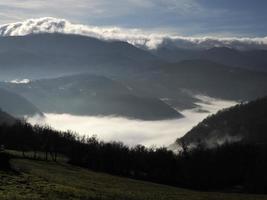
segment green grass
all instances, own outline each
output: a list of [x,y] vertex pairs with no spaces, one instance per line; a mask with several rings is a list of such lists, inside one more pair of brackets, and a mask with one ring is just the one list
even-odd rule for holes
[[152,183],[113,176],[102,173],[98,173],[63,163],[57,163],[16,158],[11,160],[12,167],[19,173],[13,172],[6,172],[0,171],[0,200],[11,199],[42,199],[46,200],[53,199],[65,200],[72,199],[80,199],[84,200],[88,199],[119,200],[254,200],[267,199],[267,196],[261,195],[230,194],[218,193],[198,192]]
[[[36,154],[36,158],[34,158],[34,152],[32,151],[28,151],[24,152],[24,157],[30,159],[45,160],[46,156],[44,152],[41,152],[37,151]],[[18,157],[23,157],[23,153],[21,151],[11,150],[7,149],[9,150],[5,150],[5,152],[13,156]],[[58,155],[57,157],[57,161],[60,162],[67,162],[68,160],[68,158],[62,155]],[[47,160],[49,161],[53,161],[53,159],[49,153],[47,156]]]

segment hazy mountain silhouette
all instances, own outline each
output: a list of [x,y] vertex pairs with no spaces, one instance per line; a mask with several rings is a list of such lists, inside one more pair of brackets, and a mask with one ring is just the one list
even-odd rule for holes
[[[52,91],[53,87],[57,88],[62,85],[55,79],[45,88],[38,84],[44,82],[33,81],[38,89],[25,90],[25,85],[18,85],[6,88],[21,94],[44,111],[68,112],[75,114],[116,114],[133,117],[139,117],[159,119],[174,116],[176,112],[170,106],[180,109],[192,108],[197,100],[194,96],[200,94],[226,99],[244,101],[267,95],[267,74],[256,71],[264,69],[266,58],[264,50],[242,51],[226,48],[215,48],[207,50],[195,50],[171,48],[160,48],[155,51],[143,50],[125,42],[115,41],[106,41],[79,35],[51,34],[32,34],[34,35],[7,37],[0,37],[0,67],[1,73],[0,78],[6,80],[22,78],[37,79],[49,78],[82,73],[98,74],[109,78],[112,86],[106,87],[105,92],[98,92],[98,85],[107,79],[99,80],[93,87],[98,93],[97,97],[73,93],[73,88],[66,90]],[[140,109],[142,107],[148,115],[131,113],[137,105],[137,101]],[[119,81],[122,87],[113,89],[114,80]],[[76,90],[83,88],[83,83],[88,87],[83,79],[77,86]],[[157,109],[165,110],[170,109],[166,115],[161,111],[157,113]],[[67,78],[63,85],[73,81]],[[249,71],[240,67],[254,69]],[[70,99],[71,96],[74,101],[77,97],[76,103]],[[73,104],[84,105],[80,107]],[[86,104],[90,105],[84,110]],[[159,117],[151,117],[153,114]],[[62,97],[57,96],[62,93]],[[140,103],[143,102],[143,108]]]
[[193,92],[197,94],[204,94],[210,96],[227,99],[240,100],[249,100],[264,96],[267,94],[267,73],[253,71],[230,67],[220,64],[206,60],[187,60],[176,63],[165,65],[160,68],[159,67],[158,78],[156,81],[160,82],[173,91],[177,90],[177,88],[183,88]]
[[17,117],[21,117],[26,116],[24,115],[31,116],[37,114],[42,115],[42,113],[29,101],[25,98],[17,94],[0,88],[0,109],[12,115]]
[[2,86],[25,97],[36,105],[44,112],[68,113],[78,115],[117,115],[126,117],[143,119],[148,120],[154,120],[183,117],[178,112],[162,101],[154,97],[151,97],[138,95],[121,83],[102,76],[90,75],[84,74],[86,75],[77,75],[58,78],[33,81],[27,84],[2,83]]
[[267,50],[251,50],[241,51],[236,49],[224,47],[216,47],[209,49],[189,49],[169,48],[163,47],[165,48],[160,48],[153,51],[152,50],[153,54],[166,61],[171,62],[178,62],[183,60],[202,59],[208,60],[223,64],[227,66],[253,70],[258,71],[267,71]]
[[2,72],[1,77],[7,76],[12,78],[12,76],[16,78],[25,77],[37,78],[51,76],[56,76],[73,73],[84,72],[104,73],[121,74],[122,72],[127,73],[138,70],[144,70],[144,69],[152,66],[152,63],[159,62],[157,58],[148,52],[137,48],[125,42],[115,41],[104,41],[88,37],[75,35],[53,34],[36,34],[32,35],[11,37],[0,37],[0,44],[1,48],[0,55],[0,68]]

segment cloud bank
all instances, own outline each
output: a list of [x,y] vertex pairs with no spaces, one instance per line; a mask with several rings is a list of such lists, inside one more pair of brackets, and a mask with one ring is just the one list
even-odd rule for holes
[[252,38],[246,37],[209,37],[187,37],[162,33],[151,33],[143,31],[139,29],[128,29],[116,27],[104,27],[90,26],[79,24],[74,24],[64,19],[60,19],[49,17],[44,18],[31,19],[21,22],[7,24],[0,26],[0,36],[22,36],[31,34],[46,33],[55,33],[74,34],[92,37],[104,40],[115,40],[124,41],[141,48],[150,49],[155,49],[159,47],[166,47],[171,48],[175,47],[184,48],[201,48],[224,47],[234,48],[243,50],[250,49],[267,49],[267,37],[256,37]]
[[[99,139],[106,141],[121,141],[128,145],[133,146],[137,144],[142,144],[149,147],[153,145],[160,146],[168,146],[174,142],[179,137],[181,137],[193,127],[209,115],[216,112],[221,109],[235,105],[237,102],[215,99],[202,96],[197,96],[200,100],[199,104],[199,108],[181,111],[181,113],[186,117],[179,119],[156,121],[148,121],[136,120],[119,117],[109,117],[87,116],[77,116],[66,114],[45,113],[46,119],[35,117],[27,119],[32,124],[39,124],[43,125],[46,124],[58,130],[66,131],[71,130],[80,134],[81,135],[89,135],[87,136],[97,135]],[[200,112],[199,109],[205,110],[208,112]]]

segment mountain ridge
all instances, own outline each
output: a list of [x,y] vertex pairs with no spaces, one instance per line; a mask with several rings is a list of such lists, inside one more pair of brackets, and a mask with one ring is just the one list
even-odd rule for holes
[[[123,72],[128,73],[138,70],[144,70],[150,67],[155,63],[160,62],[158,58],[146,51],[138,48],[128,43],[119,41],[104,41],[94,38],[84,36],[60,34],[56,33],[57,34],[39,34],[20,36],[0,37],[0,44],[2,48],[0,52],[0,69],[3,71],[2,76],[6,75],[13,76],[13,78],[18,78],[22,75],[25,76],[20,78],[30,78],[36,74],[41,78],[48,74],[54,77],[69,73],[69,74],[86,72],[111,73],[119,74]],[[30,77],[24,77],[28,75]]]
[[198,124],[182,137],[176,140],[179,143],[183,143],[187,145],[191,145],[204,144],[210,146],[217,145],[225,142],[242,141],[246,143],[259,144],[267,144],[267,137],[266,133],[267,127],[267,96],[256,100],[245,103],[239,104],[233,107],[222,110],[215,114],[208,117]]
[[267,71],[267,50],[262,49],[246,50],[241,51],[237,49],[226,47],[212,47],[214,48],[194,50],[175,48],[160,48],[151,52],[153,54],[166,61],[174,63],[179,62],[183,60],[208,60],[222,64],[226,66],[252,70],[253,71]]
[[33,81],[26,84],[4,83],[0,83],[0,85],[8,90],[19,94],[35,104],[44,112],[61,113],[59,114],[67,113],[75,115],[86,115],[90,116],[94,115],[115,115],[146,120],[160,120],[167,119],[180,118],[183,116],[174,109],[156,97],[143,96],[134,92],[129,88],[119,82],[103,76],[88,74],[82,74],[78,75],[67,76],[51,79],[45,79]]
[[34,105],[32,103],[22,96],[18,94],[2,88],[1,86],[0,89],[0,97],[1,95],[0,102],[0,109],[7,113],[19,118],[22,118],[26,116],[40,115],[41,116],[43,115],[41,111]]

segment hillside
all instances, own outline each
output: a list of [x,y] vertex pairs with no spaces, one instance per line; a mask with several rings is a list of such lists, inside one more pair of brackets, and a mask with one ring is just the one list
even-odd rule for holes
[[8,114],[0,110],[0,124],[11,124],[15,123],[16,119]]
[[[100,105],[104,105],[110,102],[113,106],[99,107],[94,103],[89,107],[96,106],[96,111],[83,108],[71,111],[72,106],[66,106],[62,108],[63,103],[57,103],[62,99],[52,99],[46,102],[41,98],[36,97],[35,105],[42,110],[50,112],[56,108],[56,112],[65,112],[81,114],[86,113],[109,115],[113,114],[130,113],[132,109],[127,108],[128,105],[136,110],[136,104],[131,102],[149,102],[153,100],[153,108],[157,107],[162,111],[156,112],[159,116],[154,119],[170,118],[166,115],[158,114],[170,106],[180,110],[193,108],[197,100],[194,96],[200,94],[218,98],[241,101],[249,100],[267,95],[267,74],[263,70],[266,64],[266,51],[262,50],[252,51],[242,51],[226,48],[215,48],[206,50],[162,49],[151,51],[140,49],[126,42],[101,40],[91,37],[53,33],[55,34],[32,34],[24,36],[0,37],[0,44],[2,48],[0,52],[0,80],[9,80],[25,78],[35,80],[46,78],[52,78],[81,73],[97,74],[122,83],[124,87],[132,88],[133,92],[117,96],[101,95],[95,100],[91,98],[82,100],[82,105],[86,101],[100,103],[99,99],[106,101]],[[28,97],[20,92],[19,93],[29,100],[35,99],[34,95],[27,93]],[[121,102],[126,102],[123,107],[128,109],[121,109]],[[142,108],[149,107],[150,103],[145,103]],[[135,118],[135,112],[128,115]],[[168,112],[172,114],[174,110],[170,108]],[[108,110],[113,107],[117,112]],[[75,103],[80,104],[80,97]],[[143,112],[153,112],[149,109]],[[37,86],[42,92],[43,89]],[[53,105],[56,101],[57,106]],[[152,118],[148,115],[147,119]],[[57,88],[57,85],[51,87]]]
[[242,100],[250,100],[267,95],[267,73],[261,72],[256,72],[242,69],[234,68],[206,60],[187,60],[181,62],[165,65],[159,68],[158,77],[153,81],[161,82],[165,87],[169,87],[173,91],[177,90],[177,88],[182,88],[197,94],[204,94],[209,96],[214,97],[225,99]]
[[97,200],[101,199],[110,200],[114,199],[118,200],[122,199],[135,200],[171,200],[177,199],[200,200],[210,200],[214,199],[219,200],[262,200],[267,198],[263,195],[250,195],[217,193],[215,192],[199,192],[178,188],[157,184],[113,176],[102,173],[98,173],[63,163],[57,163],[40,161],[36,161],[16,158],[11,160],[12,167],[20,173],[0,171],[1,182],[0,183],[0,198],[4,200],[17,199],[43,199],[47,200],[58,199],[88,199]]
[[90,116],[95,115],[114,115],[147,120],[156,120],[182,117],[183,116],[158,98],[151,96],[144,96],[141,94],[137,93],[130,88],[119,82],[103,76],[92,75],[88,74],[81,75],[77,75],[61,77],[60,78],[36,80],[26,84],[0,83],[4,87],[23,96],[33,103],[44,112],[49,113],[49,112],[56,113],[67,113],[77,115],[86,115]]
[[267,71],[267,50],[244,50],[244,51],[232,48],[224,47],[215,47],[208,49],[185,49],[173,47],[173,48],[162,47],[152,51],[153,54],[158,57],[169,62],[177,62],[185,60],[197,60],[202,59],[208,60],[222,64],[227,66],[248,69],[255,71]]
[[0,109],[16,117],[22,117],[26,115],[30,116],[33,115],[37,114],[42,115],[42,113],[37,109],[35,105],[34,105],[29,101],[25,98],[17,94],[4,89],[0,88]]
[[187,60],[175,63],[167,63],[157,67],[150,73],[125,78],[122,82],[139,92],[148,96],[153,96],[162,99],[171,106],[180,109],[178,110],[189,109],[195,106],[194,103],[198,101],[194,96],[199,94],[221,99],[233,100],[238,102],[252,100],[256,98],[266,96],[267,94],[267,73],[231,67],[207,60]]
[[135,71],[144,70],[144,68],[151,67],[151,62],[155,63],[160,61],[157,58],[148,52],[135,47],[129,43],[117,41],[105,41],[94,38],[76,35],[58,34],[37,34],[24,36],[4,37],[0,37],[0,44],[1,48],[0,55],[0,69],[2,72],[0,78],[28,78],[55,77],[73,73],[91,72],[103,74],[114,74],[129,73]]
[[[26,123],[17,123],[11,126],[0,126],[0,140],[6,149],[11,149],[14,151],[6,151],[13,155],[25,159],[49,161],[49,163],[64,164],[70,164],[99,172],[151,182],[204,191],[223,191],[256,194],[266,194],[267,188],[266,182],[267,178],[266,171],[267,164],[266,153],[266,146],[237,143],[227,144],[214,148],[197,148],[190,151],[184,151],[177,154],[163,147],[159,148],[152,147],[148,148],[141,145],[137,145],[133,147],[126,146],[121,142],[105,142],[98,140],[95,136],[89,137],[80,137],[76,134],[71,132],[64,132],[56,131],[47,126],[43,127],[37,126],[32,126]],[[5,151],[0,154],[0,169],[10,169],[6,157]],[[26,174],[32,171],[25,165],[14,168]],[[54,168],[48,171],[55,177],[61,173]],[[36,175],[43,173],[38,170],[43,168],[37,167]],[[75,177],[80,177],[73,171]],[[44,180],[50,180],[46,176]],[[40,188],[37,184],[34,188]],[[28,177],[27,183],[31,182]],[[69,178],[68,183],[72,184]],[[260,165],[254,165],[260,162]],[[61,179],[59,176],[56,180]],[[41,164],[45,166],[45,162]]]
[[187,144],[196,143],[202,142],[211,145],[224,142],[225,141],[236,141],[241,140],[249,143],[258,144],[267,144],[267,136],[266,132],[267,128],[267,97],[247,103],[241,104],[225,110],[220,111],[216,114],[209,117],[204,120],[195,127],[184,136],[177,141],[182,141]]

